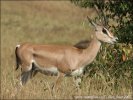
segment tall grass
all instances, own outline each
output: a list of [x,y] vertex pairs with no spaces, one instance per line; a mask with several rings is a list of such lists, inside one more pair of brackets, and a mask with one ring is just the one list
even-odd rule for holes
[[[1,95],[1,99],[11,99],[13,95],[10,95],[14,92],[14,88],[19,79],[20,71],[15,71],[15,58],[14,51],[17,44],[24,42],[28,42],[44,44],[59,44],[72,45],[76,43],[80,40],[89,39],[90,35],[93,31],[92,27],[89,26],[87,22],[84,21],[87,15],[93,16],[94,14],[91,10],[87,10],[79,8],[75,6],[68,1],[60,1],[62,2],[54,1],[1,1]],[[55,93],[56,97],[51,96],[51,84],[55,81],[56,77],[47,76],[40,74],[38,74],[25,85],[15,98],[17,99],[51,99],[56,98],[72,99],[76,95],[96,95],[100,96],[107,95],[126,95],[131,96],[132,91],[131,90],[131,81],[127,79],[128,80],[123,80],[123,77],[116,79],[111,77],[112,76],[107,77],[109,70],[104,71],[102,66],[103,60],[99,65],[102,67],[98,67],[97,60],[92,64],[88,67],[88,70],[83,78],[83,81],[81,85],[81,90],[77,91],[75,84],[72,77],[65,77],[61,84],[61,88],[58,93]],[[123,64],[122,66],[126,67],[128,64]],[[130,71],[125,74],[129,75]],[[104,67],[111,67],[110,65]],[[110,77],[109,80],[106,79]],[[116,82],[117,79],[117,83]]]

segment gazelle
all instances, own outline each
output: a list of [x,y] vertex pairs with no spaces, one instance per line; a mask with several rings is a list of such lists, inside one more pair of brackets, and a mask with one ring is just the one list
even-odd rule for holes
[[103,15],[104,21],[102,21],[102,25],[98,25],[92,21],[89,17],[87,17],[90,23],[94,26],[95,30],[95,33],[93,34],[93,38],[90,42],[86,41],[84,41],[80,42],[73,46],[63,45],[40,45],[36,44],[26,43],[19,45],[16,46],[15,55],[16,53],[16,59],[17,65],[16,70],[18,69],[21,64],[21,72],[22,70],[21,77],[21,85],[24,85],[31,77],[36,75],[37,72],[39,72],[43,73],[47,75],[57,75],[57,79],[54,86],[58,83],[63,76],[80,76],[83,72],[85,67],[92,62],[95,58],[100,48],[101,44],[101,42],[105,42],[113,44],[117,39],[117,37],[114,37],[112,33],[107,30],[107,28],[103,27],[107,24],[107,20],[104,18],[106,18],[102,9],[100,9],[101,14],[100,16],[99,11],[96,5],[95,4],[95,8],[100,18],[102,14]]
[[21,77],[21,84],[24,85],[32,76],[36,74],[36,72],[41,72],[47,75],[57,75],[57,79],[55,85],[56,85],[63,76],[78,76],[82,74],[85,67],[92,62],[95,58],[100,48],[101,44],[101,42],[105,42],[113,44],[115,42],[116,42],[117,37],[114,37],[112,33],[107,30],[104,26],[100,26],[96,24],[90,19],[88,17],[88,19],[95,29],[95,32],[93,38],[90,42],[88,46],[85,48],[81,48],[79,47],[80,43],[74,46],[64,45],[42,45],[36,44],[26,43],[19,45],[16,46],[15,55],[16,53],[16,61],[17,65],[16,70],[21,66],[21,72],[22,70]]

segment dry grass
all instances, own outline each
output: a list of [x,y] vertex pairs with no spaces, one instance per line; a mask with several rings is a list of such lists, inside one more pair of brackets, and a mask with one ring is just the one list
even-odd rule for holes
[[[88,16],[88,11],[84,9],[79,8],[72,4],[68,1],[29,1],[31,2],[23,1],[2,1],[1,8],[1,98],[4,99],[12,99],[11,95],[14,91],[14,87],[17,81],[17,77],[20,73],[20,69],[16,73],[15,68],[15,61],[14,50],[16,45],[22,42],[30,42],[44,44],[65,44],[72,45],[79,41],[79,40],[88,39],[91,32],[93,31],[91,27],[88,27],[87,23],[83,23],[86,17],[87,14]],[[121,87],[119,91],[113,90],[113,84],[114,80],[112,79],[110,83],[106,83],[103,78],[95,76],[91,78],[85,77],[84,77],[81,90],[79,91],[78,92],[76,88],[72,78],[68,77],[67,77],[62,81],[61,88],[58,93],[55,93],[57,99],[58,98],[71,99],[75,95],[127,95],[131,96],[131,89],[129,88],[122,87],[125,85],[120,85],[120,88]],[[38,74],[35,78],[31,79],[22,90],[16,97],[16,99],[51,99],[56,98],[51,95],[51,88],[50,90],[51,85],[55,80],[56,77],[52,77],[43,75],[42,74]],[[89,14],[93,15],[93,13]],[[111,84],[112,81],[112,85],[109,84]]]

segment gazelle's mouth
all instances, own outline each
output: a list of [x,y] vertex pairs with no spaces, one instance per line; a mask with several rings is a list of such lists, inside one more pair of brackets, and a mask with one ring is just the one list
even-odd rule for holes
[[104,28],[106,31],[108,35],[111,39],[111,43],[113,44],[117,42],[118,38],[113,36],[113,34],[109,32],[106,28]]
[[112,42],[111,43],[113,44],[117,42],[118,38],[117,37],[113,37],[111,40]]

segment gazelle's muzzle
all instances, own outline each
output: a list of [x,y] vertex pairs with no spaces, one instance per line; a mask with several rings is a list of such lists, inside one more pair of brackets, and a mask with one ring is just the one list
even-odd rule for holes
[[117,42],[118,38],[119,37],[114,37],[113,40],[115,42]]
[[107,32],[108,35],[111,39],[112,44],[113,43],[117,42],[118,38],[113,36],[114,35],[110,32],[105,28],[104,28]]
[[118,39],[117,37],[113,37],[112,39],[111,37],[112,44],[116,43]]

